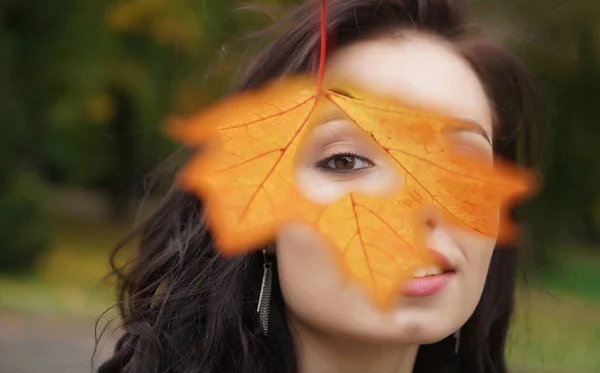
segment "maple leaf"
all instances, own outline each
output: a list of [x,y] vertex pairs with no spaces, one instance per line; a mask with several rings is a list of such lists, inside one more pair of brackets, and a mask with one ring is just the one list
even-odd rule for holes
[[279,223],[293,215],[295,204],[289,202],[302,200],[292,182],[293,157],[306,128],[307,121],[316,103],[314,79],[298,77],[281,82],[277,82],[257,91],[243,93],[224,100],[207,110],[189,119],[173,121],[168,128],[169,134],[174,138],[192,145],[203,145],[207,148],[195,156],[180,173],[179,180],[182,187],[200,195],[205,201],[207,212],[207,221],[212,230],[219,248],[226,254],[231,255],[265,245],[272,241]]
[[[225,100],[197,116],[171,125],[170,135],[189,144],[206,146],[181,171],[179,181],[184,188],[202,196],[207,210],[207,220],[219,248],[226,255],[241,254],[272,242],[280,225],[292,219],[299,219],[314,226],[328,241],[339,259],[340,266],[353,279],[364,287],[376,303],[384,307],[392,305],[403,280],[410,276],[416,268],[436,263],[436,259],[424,245],[425,240],[417,216],[424,205],[432,205],[439,209],[449,221],[492,237],[498,233],[499,211],[504,211],[508,203],[529,190],[530,180],[508,165],[495,167],[472,157],[465,157],[453,152],[447,129],[462,130],[472,129],[473,124],[412,108],[396,100],[367,94],[362,91],[355,92],[355,98],[331,91],[323,91],[318,101],[311,78],[295,78],[287,81],[274,83],[259,91],[242,94]],[[386,196],[370,196],[352,192],[327,205],[312,204],[296,187],[293,174],[296,155],[301,148],[303,138],[320,120],[319,104],[325,101],[332,103],[388,155],[403,176],[403,184],[395,194]]]
[[505,241],[514,235],[513,225],[508,215],[508,208],[512,202],[531,193],[534,184],[531,174],[497,158],[493,163],[477,158],[461,155],[455,151],[450,135],[455,131],[478,129],[475,124],[431,112],[427,112],[390,98],[364,94],[364,90],[351,95],[327,91],[326,96],[334,104],[390,157],[403,177],[403,186],[392,196],[367,196],[352,192],[332,204],[312,209],[303,215],[304,220],[313,224],[329,241],[340,262],[342,268],[368,290],[376,303],[385,308],[394,305],[401,283],[413,274],[414,269],[437,263],[437,259],[424,245],[423,223],[419,216],[424,206],[434,206],[443,214],[448,224],[456,224],[493,238],[500,234]]
[[406,193],[421,204],[428,204],[438,207],[448,220],[490,237],[498,236],[499,242],[508,242],[514,238],[516,232],[508,213],[512,203],[533,193],[536,183],[531,173],[514,166],[496,156],[492,164],[476,157],[462,155],[456,152],[449,135],[453,132],[464,130],[477,130],[477,124],[414,107],[394,99],[360,91],[354,98],[334,92],[328,92],[328,98],[357,125],[377,141],[381,147],[394,161],[405,177]]
[[337,259],[339,267],[355,282],[362,286],[377,304],[385,308],[392,306],[396,300],[403,281],[411,277],[415,269],[438,264],[436,257],[424,245],[425,241],[422,229],[416,216],[419,211],[419,207],[412,198],[402,195],[384,198],[351,193],[331,204],[317,207],[305,213],[303,217],[306,222],[310,222],[328,241]]

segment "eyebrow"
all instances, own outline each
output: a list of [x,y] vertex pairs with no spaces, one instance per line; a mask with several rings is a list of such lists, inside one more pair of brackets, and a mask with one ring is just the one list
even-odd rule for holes
[[[475,128],[469,129],[456,129],[456,131],[464,131],[473,132],[478,134],[484,137],[487,142],[491,145],[493,145],[490,137],[487,132],[481,124],[472,120],[466,119],[460,119],[470,123],[474,125]],[[343,96],[347,97],[351,99],[356,99],[356,97],[352,95],[348,92],[340,88],[335,87],[329,89],[330,91]]]

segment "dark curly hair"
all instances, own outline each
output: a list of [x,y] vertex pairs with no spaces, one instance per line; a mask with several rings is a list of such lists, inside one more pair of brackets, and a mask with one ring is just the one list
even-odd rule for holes
[[[119,300],[117,305],[122,321],[123,332],[112,357],[100,366],[98,373],[294,373],[298,371],[294,345],[286,319],[284,301],[275,275],[268,337],[262,334],[255,310],[262,276],[262,256],[252,254],[231,259],[222,258],[215,252],[210,233],[203,224],[202,203],[195,197],[173,186],[155,213],[132,235],[141,237],[134,260],[121,269],[114,266],[114,258],[127,242],[117,247],[111,259],[118,279]],[[339,48],[358,41],[404,29],[412,29],[435,35],[450,41],[470,64],[484,85],[495,112],[495,152],[507,158],[528,164],[537,130],[536,88],[524,66],[507,50],[483,37],[464,21],[464,4],[451,0],[330,0],[328,4],[327,33],[335,36],[335,47]],[[506,373],[505,346],[507,332],[514,304],[517,258],[516,250],[495,250],[481,299],[473,314],[461,330],[461,345],[458,358],[461,373]],[[241,83],[239,90],[258,88],[276,77],[315,70],[317,61],[315,57],[320,39],[318,7],[307,4],[298,9],[290,19],[297,20],[290,29],[258,56]],[[419,348],[414,373],[455,372],[454,341],[450,338]]]

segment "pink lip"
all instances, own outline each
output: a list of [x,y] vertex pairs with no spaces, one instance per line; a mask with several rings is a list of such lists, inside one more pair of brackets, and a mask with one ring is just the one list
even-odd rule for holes
[[442,290],[449,282],[454,274],[452,270],[439,275],[422,277],[420,278],[413,278],[407,281],[404,285],[402,292],[405,296],[412,297],[420,297],[432,295]]

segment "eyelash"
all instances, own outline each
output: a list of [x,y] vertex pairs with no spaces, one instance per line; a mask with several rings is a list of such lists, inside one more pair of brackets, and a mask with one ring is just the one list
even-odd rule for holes
[[[360,171],[364,169],[373,167],[374,163],[367,158],[351,152],[346,152],[342,153],[337,153],[330,156],[320,161],[316,164],[316,168],[318,168],[328,172],[338,173],[342,174],[346,174],[355,172]],[[327,166],[328,163],[338,158],[344,158],[342,157],[353,158],[369,164],[369,166],[358,169],[341,170]]]

